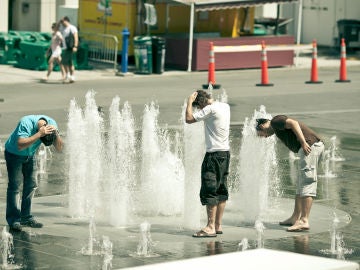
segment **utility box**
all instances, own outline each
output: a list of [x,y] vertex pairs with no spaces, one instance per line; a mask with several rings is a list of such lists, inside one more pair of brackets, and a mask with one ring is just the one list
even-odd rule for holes
[[344,19],[342,20],[338,20],[337,23],[339,35],[339,40],[340,42],[343,37],[345,40],[347,50],[348,49],[360,49],[360,21],[358,20],[350,20]]

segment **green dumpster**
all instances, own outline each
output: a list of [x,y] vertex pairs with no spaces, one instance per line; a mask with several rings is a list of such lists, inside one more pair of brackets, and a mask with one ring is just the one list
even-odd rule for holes
[[48,50],[49,44],[48,42],[37,42],[25,41],[21,41],[20,45],[21,53],[20,57],[19,57],[16,65],[14,66],[21,68],[35,70],[46,70],[48,66],[47,62],[46,51]]
[[80,70],[89,70],[93,68],[88,64],[88,57],[89,47],[87,42],[81,41],[76,54],[77,69]]
[[5,35],[5,33],[0,33],[0,64],[6,64],[6,61],[7,45],[6,43],[7,39]]
[[133,38],[134,46],[135,68],[135,73],[146,74],[151,74],[152,72],[152,40],[150,36],[137,36]]
[[50,45],[50,40],[47,40],[44,35],[38,32],[30,31],[18,31],[10,30],[8,33],[9,35],[17,37],[21,39],[21,41],[25,41],[36,42],[40,41],[44,42],[48,42]]
[[17,60],[21,53],[19,45],[21,40],[18,37],[9,35],[8,33],[1,33],[0,36],[0,64],[14,64],[18,61]]
[[48,66],[47,63],[46,51],[47,51],[50,45],[50,41],[45,38],[42,34],[38,32],[28,31],[8,31],[8,35],[19,40],[19,48],[21,52],[17,60],[16,67],[34,70],[46,70]]
[[152,51],[153,67],[153,72],[157,74],[161,74],[164,72],[165,58],[165,39],[161,37],[153,36],[152,39]]

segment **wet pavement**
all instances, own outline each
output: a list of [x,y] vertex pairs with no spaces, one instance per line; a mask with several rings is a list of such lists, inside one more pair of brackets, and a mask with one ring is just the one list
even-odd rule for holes
[[[356,63],[348,67],[349,84],[335,84],[338,74],[337,67],[324,65],[319,72],[324,83],[320,85],[307,85],[303,83],[309,79],[309,70],[304,67],[270,69],[270,79],[276,86],[267,88],[255,87],[260,78],[258,70],[223,71],[216,73],[218,80],[226,90],[232,111],[232,154],[238,156],[242,123],[263,103],[271,114],[284,113],[303,121],[320,133],[329,148],[332,136],[336,136],[339,151],[345,161],[333,163],[331,169],[337,177],[324,177],[319,180],[319,195],[313,207],[310,219],[312,226],[309,232],[288,233],[274,221],[265,222],[264,247],[273,250],[280,250],[360,263],[360,204],[359,200],[360,188],[360,149],[359,128],[354,117],[359,113],[360,92],[360,65]],[[0,138],[3,143],[21,115],[32,113],[43,113],[54,117],[58,122],[62,136],[66,135],[67,113],[70,99],[75,98],[81,103],[88,89],[95,89],[97,104],[107,111],[113,97],[119,95],[123,103],[126,99],[131,103],[137,122],[141,122],[144,105],[151,100],[157,100],[160,108],[159,125],[177,128],[183,102],[193,89],[201,86],[207,77],[206,73],[169,72],[164,75],[116,77],[108,71],[78,71],[78,82],[72,85],[55,83],[39,84],[42,72],[24,71],[8,67],[0,66],[8,78],[18,78],[0,84],[0,98],[5,99],[0,104]],[[66,185],[62,154],[54,154],[54,160],[50,161],[48,178],[40,179],[32,213],[46,225],[41,229],[25,228],[23,232],[14,234],[14,263],[25,269],[106,269],[106,255],[84,255],[84,250],[89,244],[89,220],[73,219],[68,216]],[[245,238],[249,239],[250,249],[255,249],[257,236],[253,225],[238,220],[238,214],[229,207],[224,216],[224,234],[212,239],[193,239],[191,230],[182,228],[182,217],[145,217],[151,225],[151,237],[154,243],[153,256],[143,257],[135,255],[140,241],[139,225],[145,220],[141,215],[129,225],[123,228],[115,228],[100,220],[96,221],[95,252],[104,236],[108,236],[113,245],[111,263],[113,269],[125,268],[238,251],[240,242]],[[282,219],[288,216],[293,206],[294,186],[291,182],[289,152],[278,143],[277,148],[283,195],[279,204],[278,218]],[[344,248],[350,252],[341,256],[327,252],[330,248],[330,229],[334,211],[340,220],[338,228],[343,237]],[[0,165],[0,202],[1,214],[5,211],[6,171],[3,161]],[[0,222],[1,227],[6,225],[4,217]]]

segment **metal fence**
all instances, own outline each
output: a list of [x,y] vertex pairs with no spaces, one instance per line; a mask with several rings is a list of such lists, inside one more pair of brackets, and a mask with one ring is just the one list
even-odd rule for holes
[[80,39],[88,44],[88,59],[96,62],[107,63],[113,64],[115,72],[117,71],[117,65],[118,43],[118,39],[115,35],[102,34],[82,32],[79,33]]

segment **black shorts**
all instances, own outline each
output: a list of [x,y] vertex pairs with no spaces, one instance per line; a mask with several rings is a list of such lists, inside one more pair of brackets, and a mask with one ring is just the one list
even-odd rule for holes
[[218,152],[206,153],[202,164],[201,173],[201,183],[200,198],[202,205],[217,205],[219,202],[228,200],[228,196],[227,179],[229,173],[230,153],[229,151],[220,151]]
[[66,49],[64,50],[63,50],[62,54],[62,58],[61,63],[65,66],[70,66],[68,67],[72,66],[73,51],[71,50]]

